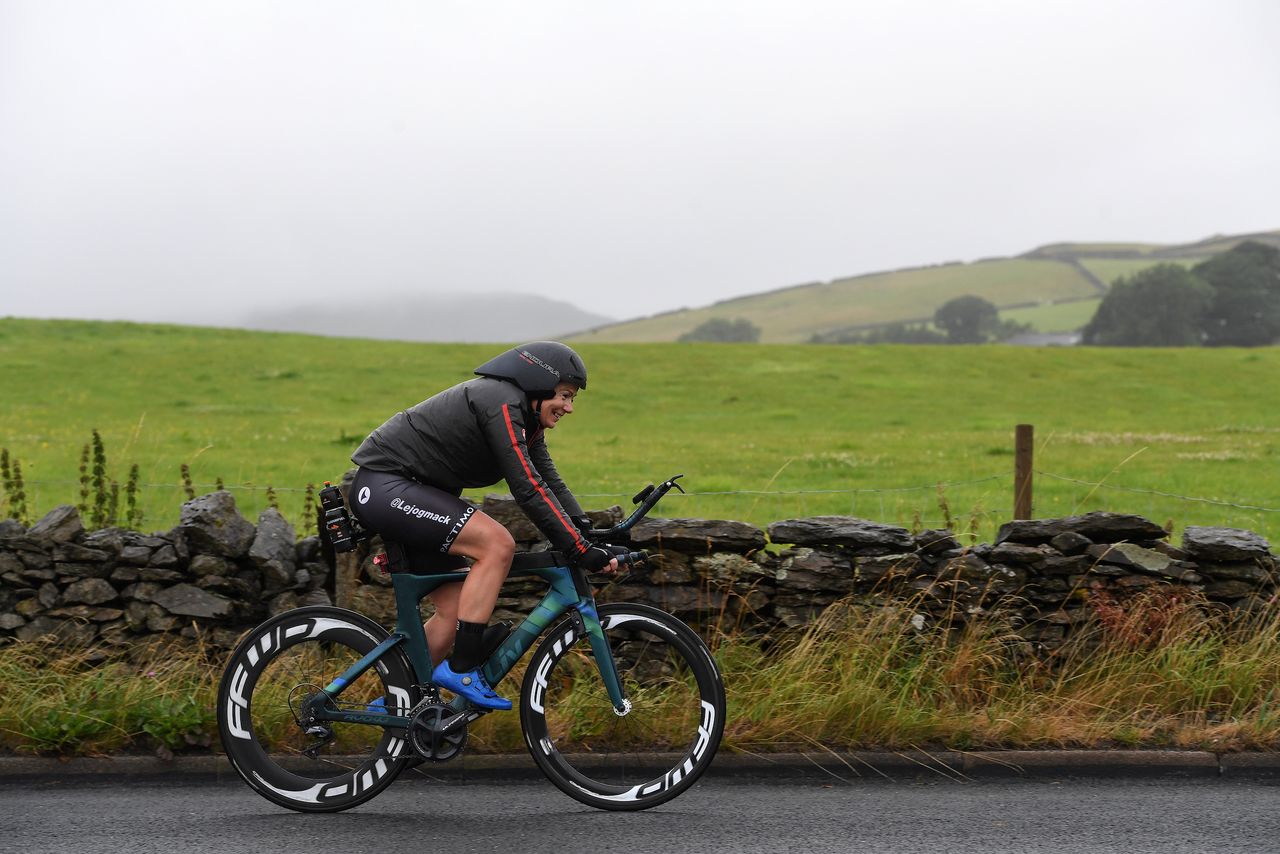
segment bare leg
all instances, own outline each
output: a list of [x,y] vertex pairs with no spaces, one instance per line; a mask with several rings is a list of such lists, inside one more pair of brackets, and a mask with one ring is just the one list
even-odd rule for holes
[[[430,595],[436,611],[424,624],[433,666],[448,657],[454,646],[458,619],[474,622],[487,623],[492,613],[500,588],[508,573],[515,545],[506,529],[486,514],[477,512],[467,523],[451,548],[450,553],[462,554],[475,560],[464,582],[443,585]],[[461,606],[472,590],[469,611]]]
[[493,612],[500,589],[510,569],[515,547],[512,537],[504,527],[484,513],[477,511],[465,525],[450,549],[450,554],[460,554],[472,558],[474,562],[458,596],[457,619],[475,623],[487,623]]
[[[450,554],[462,554],[474,561],[457,595],[456,625],[467,630],[464,636],[454,638],[454,650],[448,660],[436,664],[432,678],[437,684],[465,697],[471,703],[484,708],[511,710],[513,703],[495,693],[481,673],[472,673],[481,662],[484,626],[491,616],[501,587],[510,569],[515,547],[513,539],[504,527],[485,514],[477,511],[467,522],[450,548]],[[443,629],[432,627],[432,631],[443,635]]]
[[452,650],[456,631],[458,600],[463,585],[462,581],[443,585],[429,596],[435,607],[435,612],[424,625],[433,667],[449,656]]

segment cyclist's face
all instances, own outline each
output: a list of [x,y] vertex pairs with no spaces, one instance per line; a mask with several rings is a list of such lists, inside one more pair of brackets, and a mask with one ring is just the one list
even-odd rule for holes
[[577,391],[577,387],[568,383],[560,383],[551,398],[543,401],[539,413],[539,419],[542,426],[546,429],[552,429],[561,418],[573,412],[573,404]]

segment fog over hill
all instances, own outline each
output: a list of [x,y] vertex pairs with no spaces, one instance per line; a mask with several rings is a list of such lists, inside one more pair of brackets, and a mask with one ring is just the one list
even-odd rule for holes
[[257,330],[311,333],[330,336],[376,338],[428,342],[518,342],[558,337],[609,322],[615,319],[583,311],[568,303],[532,295],[491,293],[465,296],[408,295],[400,298],[355,296],[339,301],[327,300],[308,305],[283,305],[273,310],[257,310],[236,320],[234,326]]

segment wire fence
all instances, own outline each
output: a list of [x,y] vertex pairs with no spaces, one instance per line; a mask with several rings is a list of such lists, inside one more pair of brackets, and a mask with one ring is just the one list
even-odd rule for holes
[[1100,482],[1092,482],[1038,470],[1035,474],[1056,480],[1103,490],[1141,495],[1156,496],[1191,503],[1198,503],[1226,508],[1265,513],[1280,513],[1280,508],[1272,508],[1208,498],[1188,496],[1152,489],[1118,486]]

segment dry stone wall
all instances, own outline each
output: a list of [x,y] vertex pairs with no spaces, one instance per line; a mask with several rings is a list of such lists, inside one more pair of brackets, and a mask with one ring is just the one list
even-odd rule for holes
[[[600,601],[643,602],[668,610],[706,631],[730,628],[755,635],[805,627],[832,604],[845,599],[873,606],[909,602],[918,624],[979,620],[997,613],[1038,648],[1053,649],[1090,618],[1092,602],[1103,596],[1116,600],[1150,589],[1191,592],[1222,611],[1246,613],[1265,607],[1276,596],[1279,562],[1262,536],[1235,528],[1188,527],[1175,546],[1161,527],[1142,517],[1108,512],[1064,518],[1008,522],[992,543],[965,547],[948,531],[917,532],[850,517],[826,516],[778,521],[762,529],[734,520],[647,519],[632,532],[633,545],[653,554],[649,567],[602,588]],[[153,637],[231,647],[242,632],[274,613],[304,604],[346,604],[390,625],[395,618],[389,579],[371,563],[377,541],[335,562],[314,536],[298,540],[291,525],[274,510],[263,511],[255,525],[239,515],[229,492],[216,492],[185,503],[177,527],[154,535],[116,529],[87,532],[74,507],[58,507],[29,529],[11,522],[0,523],[0,636],[29,640],[50,634],[65,644],[123,646]],[[488,496],[481,508],[504,524],[524,551],[546,548],[537,531],[508,496]],[[509,583],[498,603],[497,618],[519,618],[541,598],[542,583],[534,579]],[[616,507],[591,513],[597,527],[613,525],[623,513]]]
[[238,514],[232,495],[224,490],[184,503],[178,527],[152,535],[112,528],[87,533],[75,507],[58,506],[28,530],[13,522],[0,523],[0,634],[28,641],[48,634],[67,644],[117,646],[133,644],[150,636],[197,640],[219,647],[231,647],[241,632],[276,612],[302,604],[329,604],[329,568],[322,558],[319,539],[311,537],[298,541],[293,527],[273,508],[262,512],[256,526]]

